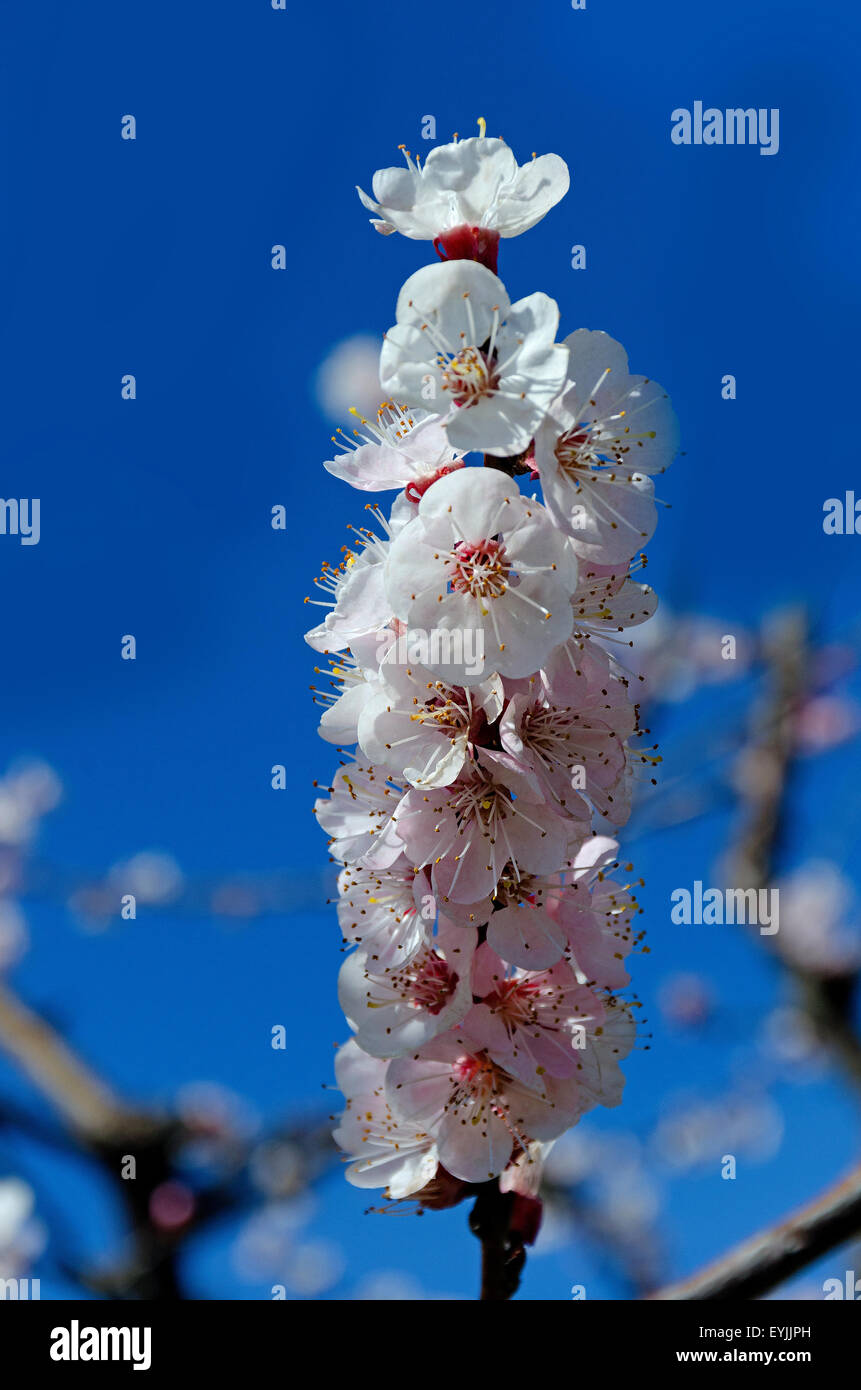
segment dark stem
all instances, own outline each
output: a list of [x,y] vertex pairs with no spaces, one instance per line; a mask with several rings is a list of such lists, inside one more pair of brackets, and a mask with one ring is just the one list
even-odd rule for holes
[[501,458],[486,453],[483,460],[484,466],[500,471],[512,478],[519,474],[529,473],[531,468],[532,445],[520,454]]
[[516,1198],[513,1193],[501,1193],[496,1179],[481,1186],[469,1219],[470,1228],[480,1241],[482,1249],[482,1264],[481,1301],[508,1301],[517,1292],[526,1258],[526,1253],[522,1238],[509,1227]]

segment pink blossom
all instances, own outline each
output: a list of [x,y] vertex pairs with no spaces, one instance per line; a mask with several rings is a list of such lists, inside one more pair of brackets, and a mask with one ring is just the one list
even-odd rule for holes
[[346,1097],[346,1108],[334,1133],[335,1141],[354,1159],[346,1173],[347,1179],[357,1187],[386,1187],[392,1198],[403,1198],[421,1190],[436,1174],[438,1163],[437,1150],[433,1137],[419,1124],[414,1124],[393,1112],[387,1098],[385,1086],[388,1063],[369,1056],[352,1040],[340,1047],[335,1060],[337,1085]]
[[504,699],[501,677],[492,674],[484,683],[471,689],[447,684],[418,663],[402,664],[397,644],[382,662],[373,692],[363,703],[356,730],[363,752],[373,761],[382,762],[413,785],[422,788],[444,786],[454,782],[463,770],[472,746],[490,722],[497,720]]
[[330,834],[330,850],[334,858],[346,863],[361,862],[370,868],[387,868],[395,862],[402,850],[402,844],[394,825],[394,815],[402,789],[383,773],[368,765],[350,762],[340,769],[333,780],[329,798],[318,798],[313,809],[322,827]]
[[587,1030],[594,1031],[604,1020],[604,1006],[591,989],[581,984],[568,963],[561,960],[546,971],[529,971],[508,967],[486,942],[477,952],[473,972],[474,991],[482,1000],[473,1006],[465,1020],[465,1031],[484,1047],[490,1057],[527,1086],[542,1088],[544,1076],[573,1077],[580,1070],[579,1053],[587,1047]]
[[377,963],[362,949],[347,956],[339,976],[339,1001],[361,1049],[377,1057],[401,1056],[462,1021],[472,1007],[472,962],[478,933],[455,927],[441,919],[438,933],[406,962],[389,967]]
[[507,863],[514,865],[516,873],[552,873],[589,834],[587,823],[562,817],[550,804],[543,803],[527,777],[496,763],[493,777],[477,771],[459,778],[452,786],[423,793],[411,788],[397,808],[396,832],[412,862],[418,867],[430,866],[433,889],[443,900],[470,904],[492,893]]
[[548,1140],[559,1136],[581,1112],[581,1100],[576,1081],[545,1076],[540,1090],[528,1088],[491,1060],[487,1053],[457,1029],[432,1040],[412,1055],[391,1061],[386,1076],[386,1096],[394,1113],[434,1134],[440,1161],[451,1174],[470,1182],[483,1182],[504,1170],[516,1145],[523,1150],[533,1139]]
[[383,869],[371,868],[361,864],[349,864],[340,871],[338,882],[338,919],[346,944],[363,946],[372,960],[382,966],[400,965],[412,959],[430,939],[436,914],[436,907],[427,882],[402,853],[391,865]]

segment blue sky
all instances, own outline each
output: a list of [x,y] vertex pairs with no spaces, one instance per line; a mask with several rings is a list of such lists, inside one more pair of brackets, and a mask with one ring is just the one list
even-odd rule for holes
[[[573,171],[570,195],[530,234],[503,244],[499,270],[513,299],[539,288],[559,300],[563,331],[602,327],[625,343],[632,364],[671,391],[686,451],[659,485],[667,509],[649,551],[649,579],[672,610],[698,610],[746,628],[779,603],[806,600],[827,639],[849,635],[859,607],[859,538],[822,535],[822,503],[858,483],[852,426],[859,299],[856,91],[861,25],[852,5],[733,0],[708,12],[681,1],[591,0],[582,12],[561,0],[442,11],[391,2],[272,8],[267,1],[72,7],[49,1],[6,11],[0,48],[0,178],[6,193],[2,266],[5,410],[4,496],[41,497],[42,535],[37,547],[0,536],[0,574],[6,591],[0,761],[36,754],[58,769],[66,797],[46,823],[38,851],[49,862],[92,875],[145,847],[167,849],[190,875],[324,869],[326,846],[310,814],[312,779],[329,777],[333,753],[316,737],[304,596],[321,560],[335,557],[364,501],[321,469],[332,427],[314,398],[315,369],[339,339],[388,327],[400,283],[427,258],[427,245],[374,234],[353,191],[406,145],[421,149],[421,118],[434,114],[440,139],[473,133],[479,115],[525,160],[533,150],[560,153]],[[343,1027],[335,999],[338,929],[325,905],[240,929],[161,916],[87,937],[57,903],[25,903],[34,944],[13,978],[117,1084],[142,1099],[168,1099],[182,1083],[205,1076],[235,1089],[268,1115],[318,1104]],[[652,1049],[631,1058],[626,1105],[595,1125],[646,1134],[672,1088],[717,1092],[748,1065],[752,1037],[778,986],[771,966],[745,940],[679,934],[665,909],[671,887],[707,876],[729,826],[718,813],[637,844],[652,956],[638,959],[636,984],[653,1024]],[[850,1161],[859,1133],[852,1105],[830,1079],[777,1086],[787,1128],[778,1155],[717,1192],[713,1176],[673,1181],[665,1220],[673,1273],[687,1270],[818,1188]],[[337,1296],[380,1267],[406,1271],[432,1292],[471,1295],[477,1254],[462,1210],[413,1220],[363,1216],[368,1201],[337,1178],[324,1187],[312,1230],[343,1245],[348,1267]],[[804,767],[795,790],[786,848],[789,861],[830,854],[856,868],[859,750],[849,744]],[[693,104],[780,108],[780,152],[671,144],[670,113]],[[83,1177],[30,1152],[0,1151],[0,1165],[27,1171],[96,1249],[113,1227],[103,1194]],[[721,1002],[718,1031],[692,1041],[663,1029],[655,1001],[662,979],[681,969],[707,974]],[[577,1247],[529,1262],[526,1298],[561,1298],[585,1267],[597,1296],[619,1296],[614,1280]],[[204,1296],[249,1297],[226,1258],[227,1235],[194,1252],[193,1277]],[[690,712],[663,712],[669,748],[677,723],[718,720],[728,697],[718,691]],[[269,1028],[286,1023],[288,1052],[272,1053]],[[289,790],[270,789],[272,764],[289,766]],[[137,661],[119,660],[122,634],[136,634]],[[268,525],[275,503],[288,507],[286,533]],[[287,245],[288,269],[270,269],[274,243]],[[120,378],[136,375],[137,400],[121,401]],[[124,114],[136,115],[137,140],[119,139]],[[571,269],[571,245],[587,246],[587,269]],[[721,400],[723,374],[737,376],[737,400]],[[0,1088],[19,1084],[0,1062]]]

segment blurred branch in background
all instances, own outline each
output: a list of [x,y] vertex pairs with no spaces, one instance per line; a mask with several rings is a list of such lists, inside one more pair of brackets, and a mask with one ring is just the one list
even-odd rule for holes
[[[762,638],[766,670],[765,693],[752,712],[749,740],[738,761],[735,778],[740,804],[737,830],[723,867],[726,881],[741,889],[766,889],[775,882],[798,747],[798,734],[802,711],[810,695],[810,681],[814,663],[807,616],[800,608],[778,615],[767,626]],[[766,942],[796,983],[801,1002],[822,1042],[831,1050],[855,1088],[861,1087],[861,1042],[854,1022],[859,970],[859,959],[850,955],[843,965],[824,956],[818,967],[805,947],[805,934],[816,934],[818,924],[813,919],[805,932],[778,931],[775,935],[756,938]]]
[[46,1023],[22,1004],[10,989],[0,984],[0,1044],[39,1090],[50,1100],[73,1134],[86,1146],[95,1150],[109,1147],[122,1139],[147,1142],[159,1128],[158,1122],[151,1117],[127,1108],[74,1054]]
[[[47,1023],[25,1007],[8,988],[0,988],[0,1044],[64,1121],[70,1143],[93,1157],[119,1193],[129,1221],[129,1240],[121,1261],[102,1270],[66,1269],[67,1273],[87,1289],[112,1298],[177,1299],[188,1296],[181,1286],[178,1258],[183,1243],[213,1219],[261,1205],[265,1197],[282,1201],[304,1191],[336,1161],[328,1118],[311,1116],[305,1122],[287,1121],[261,1137],[243,1138],[210,1106],[187,1101],[177,1114],[139,1110],[120,1100],[72,1051]],[[210,1147],[207,1180],[190,1182],[186,1162],[190,1151],[203,1143]],[[14,1122],[26,1131],[29,1123],[21,1111],[9,1111],[0,1100],[0,1124]]]
[[[73,1253],[62,1260],[63,1273],[89,1291],[113,1298],[179,1299],[184,1296],[180,1257],[188,1239],[217,1218],[288,1202],[303,1192],[336,1161],[326,1116],[282,1121],[265,1133],[248,1132],[231,1111],[229,1095],[216,1087],[185,1088],[171,1112],[140,1107],[127,1101],[81,1059],[55,1029],[19,998],[8,984],[0,983],[0,1047],[47,1103],[59,1122],[58,1129],[20,1106],[0,1098],[0,1130],[90,1158],[108,1180],[124,1210],[128,1236],[116,1258],[97,1269],[76,1263]],[[0,782],[0,964],[10,964],[23,950],[27,932],[11,894],[20,890],[26,877],[25,862],[40,817],[57,803],[60,783],[43,764],[11,769]],[[142,903],[173,898],[181,882],[166,856],[141,855],[107,880],[100,903],[107,905],[109,891],[115,918],[121,891],[140,891]],[[0,1220],[0,1245],[10,1261],[21,1245],[18,1232],[25,1227],[33,1191],[17,1177],[4,1182],[6,1221]],[[254,901],[269,902],[262,891]]]
[[623,1289],[625,1297],[642,1297],[657,1289],[663,1276],[666,1262],[665,1238],[660,1226],[661,1210],[660,1195],[646,1164],[644,1147],[636,1136],[616,1133],[608,1135],[583,1129],[574,1131],[556,1144],[547,1159],[541,1191],[550,1240],[558,1245],[580,1243],[589,1246]]

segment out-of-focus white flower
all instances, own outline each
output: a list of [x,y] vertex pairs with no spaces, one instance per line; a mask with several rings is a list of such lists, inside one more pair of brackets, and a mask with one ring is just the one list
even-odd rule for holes
[[782,951],[803,969],[822,975],[837,975],[857,970],[861,964],[861,930],[852,885],[835,863],[813,859],[777,883],[780,894],[780,942]]
[[61,796],[62,786],[55,772],[47,764],[40,762],[23,762],[12,766],[0,780],[0,845],[18,847],[25,845],[32,839],[41,817],[56,806]]
[[334,1286],[341,1278],[346,1266],[346,1260],[342,1248],[331,1240],[304,1240],[295,1246],[285,1272],[285,1278],[288,1288],[300,1297],[315,1298]]
[[[643,1289],[653,1287],[660,1274],[659,1242],[655,1230],[661,1204],[661,1193],[654,1176],[654,1162],[648,1161],[641,1142],[633,1135],[617,1131],[607,1134],[579,1127],[562,1136],[547,1159],[545,1171],[550,1186],[544,1223],[535,1248],[536,1256],[551,1253],[583,1238],[582,1218],[572,1213],[583,1209],[588,1213],[587,1228],[599,1240],[603,1251],[616,1250],[627,1276],[636,1278]],[[576,1201],[574,1209],[555,1194],[555,1187],[576,1189]]]
[[783,1005],[769,1011],[762,1022],[760,1046],[765,1054],[788,1068],[790,1077],[794,1082],[807,1081],[819,1076],[827,1069],[828,1059],[810,1016],[805,1010],[794,1005]]
[[380,1270],[370,1274],[359,1283],[352,1295],[353,1300],[368,1301],[426,1301],[429,1296],[418,1282],[410,1274],[395,1270]]
[[857,703],[843,695],[821,694],[803,701],[796,717],[796,735],[801,751],[808,753],[820,753],[851,739],[861,727],[861,712]]
[[355,408],[365,415],[372,416],[380,403],[382,395],[379,376],[379,338],[368,335],[355,335],[339,342],[323,361],[317,371],[315,384],[318,403],[324,415],[333,422],[343,420],[351,409]]
[[631,1232],[641,1230],[656,1218],[660,1207],[660,1195],[641,1143],[635,1135],[623,1133],[605,1134],[577,1127],[558,1140],[546,1160],[545,1171],[552,1183],[563,1187],[588,1186],[590,1199],[604,1216],[613,1216],[614,1224]]
[[660,1005],[665,1017],[673,1024],[680,1027],[697,1027],[708,1021],[711,1016],[713,1008],[712,992],[704,978],[692,972],[684,972],[673,975],[662,984],[660,992]]
[[109,876],[110,881],[120,892],[134,895],[138,903],[159,905],[172,901],[179,893],[183,884],[183,874],[175,859],[169,853],[157,851],[143,851],[112,867]]
[[46,1244],[47,1236],[43,1224],[35,1218],[35,1196],[31,1187],[17,1176],[0,1179],[0,1278],[17,1278],[41,1252]]
[[292,1200],[268,1202],[243,1225],[234,1248],[234,1261],[241,1277],[249,1282],[268,1281],[284,1285],[286,1290],[298,1297],[317,1297],[333,1287],[343,1275],[345,1260],[341,1247],[330,1240],[308,1238],[305,1228],[313,1212],[311,1204]]
[[247,1138],[258,1129],[260,1122],[259,1116],[250,1104],[240,1095],[219,1083],[208,1081],[197,1081],[185,1084],[178,1090],[175,1099],[177,1113],[185,1125],[199,1132],[238,1138]]
[[[625,654],[625,665],[644,677],[649,699],[677,703],[688,700],[700,686],[725,684],[741,678],[749,670],[754,650],[753,640],[748,632],[735,621],[721,621],[701,615],[672,614],[665,607],[630,633],[631,654]],[[724,654],[730,650],[725,641],[732,636],[734,656],[730,659]]]
[[750,1162],[765,1162],[777,1152],[783,1136],[783,1116],[774,1101],[762,1090],[736,1090],[722,1097],[705,1100],[696,1097],[676,1099],[659,1123],[654,1134],[654,1148],[668,1167],[680,1171],[688,1171],[719,1163],[723,1154],[745,1155]]

